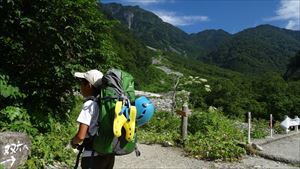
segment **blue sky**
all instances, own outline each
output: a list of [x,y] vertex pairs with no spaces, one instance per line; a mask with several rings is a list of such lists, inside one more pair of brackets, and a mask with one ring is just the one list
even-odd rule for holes
[[102,3],[116,2],[125,5],[138,5],[142,8],[153,12],[166,22],[178,27],[188,33],[195,33],[209,29],[222,29],[230,33],[235,33],[247,28],[263,24],[269,24],[283,28],[294,30],[300,30],[300,0],[101,0]]

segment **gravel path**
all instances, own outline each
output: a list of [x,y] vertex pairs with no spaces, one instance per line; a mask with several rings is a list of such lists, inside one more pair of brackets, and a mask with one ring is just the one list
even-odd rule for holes
[[124,168],[142,168],[148,169],[165,168],[184,169],[191,168],[216,169],[231,168],[229,169],[237,168],[241,169],[260,168],[265,168],[288,169],[296,168],[298,167],[291,166],[284,163],[277,162],[259,157],[245,156],[243,160],[239,162],[230,163],[218,162],[206,161],[185,157],[183,152],[181,149],[172,147],[163,147],[160,145],[148,145],[140,144],[139,148],[141,152],[141,156],[136,158],[135,153],[123,156],[116,157],[116,162],[114,168],[119,169]]
[[292,137],[287,138],[275,141],[262,146],[264,150],[263,149],[263,154],[271,156],[274,159],[280,159],[287,162],[291,163],[298,164],[300,165],[300,134],[299,134]]

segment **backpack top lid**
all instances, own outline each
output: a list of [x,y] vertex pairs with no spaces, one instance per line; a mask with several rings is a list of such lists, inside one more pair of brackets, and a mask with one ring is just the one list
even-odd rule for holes
[[118,96],[122,96],[123,94],[123,88],[121,82],[121,71],[116,69],[110,69],[104,76],[102,79],[102,86],[100,87],[112,87],[115,91]]
[[137,120],[137,126],[141,126],[149,121],[152,117],[155,111],[154,106],[150,100],[144,96],[141,96],[135,100],[135,104],[137,111],[136,122]]
[[118,69],[110,69],[104,77],[103,76],[102,82],[102,86],[103,88],[110,87],[113,89],[119,98],[130,99],[128,100],[132,101],[135,99],[134,88],[134,78],[128,73]]

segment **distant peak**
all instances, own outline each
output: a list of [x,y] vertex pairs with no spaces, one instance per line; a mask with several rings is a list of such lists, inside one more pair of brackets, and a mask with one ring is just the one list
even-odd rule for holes
[[261,24],[263,25],[259,25],[254,28],[275,28],[277,29],[280,28],[269,24]]
[[196,33],[189,34],[192,36],[195,36],[205,34],[226,34],[231,35],[231,34],[227,32],[222,29],[206,29],[208,30],[204,30],[200,32]]

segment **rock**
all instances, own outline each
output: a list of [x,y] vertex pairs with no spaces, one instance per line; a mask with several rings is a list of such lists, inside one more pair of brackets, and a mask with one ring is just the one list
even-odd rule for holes
[[161,145],[164,147],[172,147],[173,145],[171,142],[167,141],[166,141]]
[[148,92],[135,90],[135,94],[137,97],[142,96],[151,97],[149,98],[155,97],[153,98],[158,98],[162,97],[160,94]]
[[252,144],[251,146],[255,149],[261,151],[263,151],[263,148],[257,144],[253,143]]
[[31,144],[31,142],[29,138],[26,134],[22,133],[12,132],[3,132],[1,133],[0,134],[0,151],[1,149],[0,156],[0,164],[6,169],[15,169],[24,164],[26,161],[30,152]]

